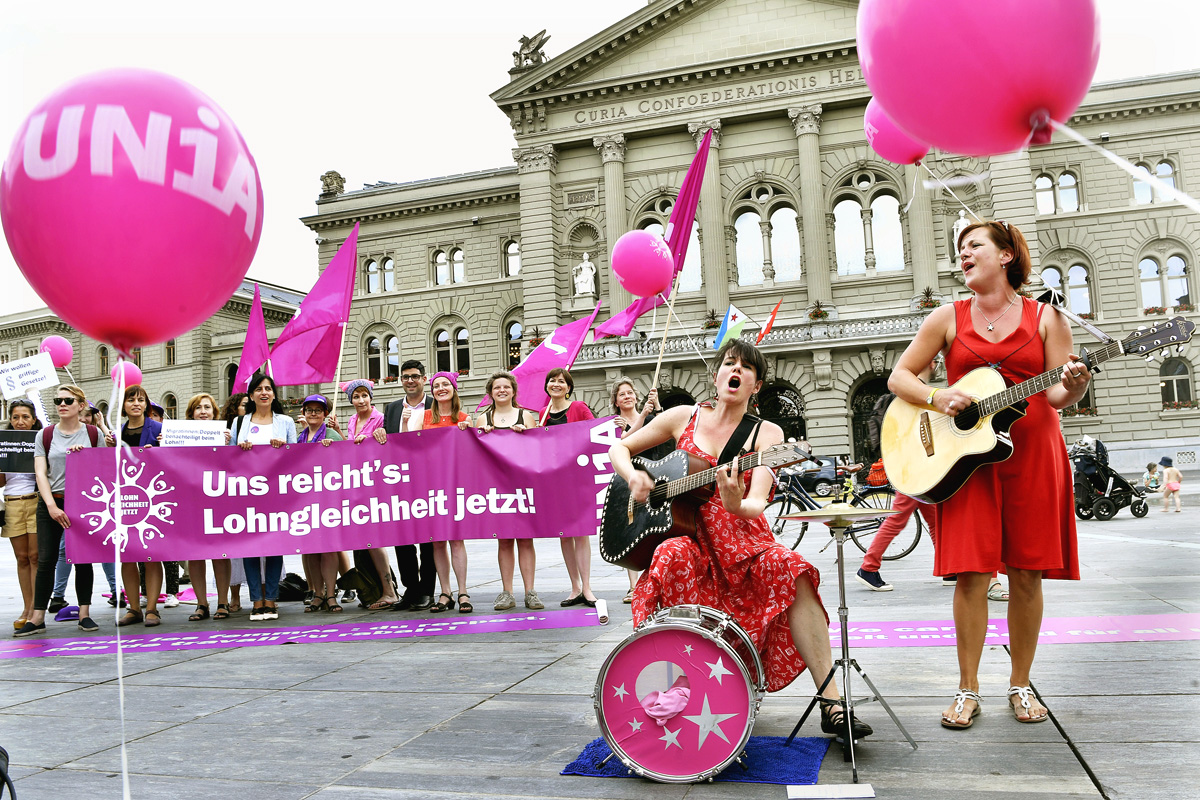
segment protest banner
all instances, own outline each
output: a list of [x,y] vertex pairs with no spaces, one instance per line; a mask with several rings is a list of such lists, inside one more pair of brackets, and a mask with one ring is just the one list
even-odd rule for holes
[[73,521],[66,535],[68,561],[79,563],[111,562],[115,542],[123,561],[161,561],[330,552],[454,539],[564,537],[596,534],[604,493],[612,474],[606,451],[620,438],[612,417],[522,432],[498,431],[486,434],[449,428],[391,435],[383,446],[371,439],[359,444],[257,446],[248,452],[236,447],[140,448],[121,458],[120,526],[116,525],[118,492],[112,452],[87,448],[67,457],[66,505]]
[[11,473],[27,473],[32,474],[34,470],[34,455],[36,431],[5,430],[0,432],[0,472]]
[[218,421],[188,420],[164,420],[162,424],[162,438],[160,443],[162,447],[185,446],[222,446],[226,444],[225,436],[226,426],[224,422]]

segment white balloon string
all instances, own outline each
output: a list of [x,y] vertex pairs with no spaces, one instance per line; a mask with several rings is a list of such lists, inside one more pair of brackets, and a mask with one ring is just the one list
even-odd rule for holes
[[67,374],[71,384],[77,384],[72,374],[69,369],[69,366],[62,367]]
[[942,187],[974,217],[977,221],[982,222],[982,218],[969,206],[956,195],[951,187],[937,175],[922,161],[920,164],[938,184]]
[[[908,201],[905,205],[903,211],[907,213],[915,198],[915,195],[918,188],[918,182],[920,175],[919,170],[914,170],[914,178],[912,188],[911,188]],[[920,164],[923,162],[919,161],[916,163]]]
[[[115,443],[114,520],[115,527],[113,532],[114,564],[116,575],[114,623],[119,623],[122,613],[120,600],[122,585],[122,545],[127,536],[123,518],[123,485],[121,463],[123,443],[120,425],[120,409],[123,404],[125,385],[124,356],[118,352],[117,369],[117,379],[114,383],[109,405],[108,428],[114,434]],[[131,800],[127,746],[125,703],[125,691],[123,679],[123,651],[119,625],[115,628],[117,647],[117,672],[121,734],[121,763],[123,800]],[[125,598],[130,603],[129,612],[133,614],[140,605],[138,597]]]
[[1069,138],[1101,155],[1137,180],[1142,181],[1152,186],[1157,193],[1183,205],[1200,215],[1200,202],[1185,193],[1166,183],[1145,169],[1140,169],[1125,159],[1088,139],[1064,124],[1051,120],[1049,124],[1056,130]]
[[672,307],[671,312],[673,317],[679,325],[680,329],[684,330],[689,342],[700,358],[705,365],[707,370],[711,372],[711,368],[707,360],[700,349],[697,345],[694,337],[687,333],[684,325]]

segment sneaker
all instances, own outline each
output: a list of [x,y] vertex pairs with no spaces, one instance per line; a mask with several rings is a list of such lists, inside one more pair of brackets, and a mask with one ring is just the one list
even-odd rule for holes
[[870,571],[860,568],[856,574],[856,579],[861,583],[869,588],[873,591],[893,591],[893,586],[884,581],[878,571]]
[[175,594],[168,594],[163,604],[164,608],[174,608],[179,606],[180,602]]
[[[107,601],[109,606],[115,608],[117,605],[117,599],[115,595],[110,595]],[[122,607],[124,607],[124,603],[122,601]]]
[[68,605],[64,597],[52,597],[47,609],[48,613],[54,614]]
[[147,599],[144,594],[139,596],[139,607],[143,608],[147,607]]
[[527,609],[534,610],[541,610],[545,608],[544,604],[537,595],[536,592],[531,591],[525,595],[524,604]]
[[268,607],[264,607],[263,619],[267,621],[272,620],[278,620],[279,618],[277,607],[273,606]]
[[348,590],[343,593],[342,599],[342,603],[348,603],[355,602],[357,598],[355,590]]
[[957,575],[948,575],[942,577],[942,586],[956,586],[957,580]]
[[265,606],[261,608],[253,608],[249,616],[249,621],[264,621],[266,618],[266,611]]
[[78,625],[79,630],[86,632],[95,632],[99,630],[98,624],[89,617],[85,617],[79,620]]
[[310,606],[316,593],[312,590],[308,590],[305,594],[303,600],[303,604],[306,606]]
[[[502,591],[497,597],[494,603],[494,610],[499,611],[505,611],[515,608],[516,604],[515,599],[512,593],[507,591]],[[528,594],[525,602],[528,606]]]
[[46,626],[44,622],[40,624],[34,624],[27,621],[21,629],[14,632],[13,637],[17,638],[29,636],[46,632]]

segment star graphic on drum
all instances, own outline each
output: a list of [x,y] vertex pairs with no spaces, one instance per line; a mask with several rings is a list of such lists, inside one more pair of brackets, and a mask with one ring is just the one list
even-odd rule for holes
[[664,749],[669,748],[672,744],[678,747],[682,750],[682,746],[678,741],[678,736],[682,729],[674,731],[664,727],[664,736],[658,738],[662,741],[666,742]]
[[625,688],[624,684],[623,684],[614,688],[614,697],[623,699],[629,693]]
[[695,647],[689,644],[690,645],[685,645],[684,650],[684,654],[691,655]]
[[636,733],[640,732],[643,722],[635,720],[629,723],[632,729],[632,733]]
[[703,747],[708,735],[711,733],[728,743],[729,740],[719,726],[722,721],[739,716],[735,713],[725,714],[713,713],[710,708],[708,694],[704,698],[701,714],[692,715],[684,715],[683,718],[696,724],[699,729],[699,738],[698,747]]
[[710,668],[709,679],[715,678],[720,686],[722,684],[722,678],[726,675],[734,674],[724,666],[722,657],[718,657],[715,663],[704,662]]

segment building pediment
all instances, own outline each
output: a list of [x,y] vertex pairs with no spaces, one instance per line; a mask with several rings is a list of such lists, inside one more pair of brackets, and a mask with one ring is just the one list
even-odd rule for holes
[[[732,76],[754,78],[768,74],[763,70],[795,69],[797,62],[845,56],[853,53],[857,3],[850,0],[809,0],[784,4],[738,2],[734,0],[658,0],[570,50],[543,63],[518,72],[512,82],[491,95],[493,100],[508,115],[517,136],[547,129],[546,116],[551,108],[655,92],[668,94],[680,88],[706,90],[705,85]],[[763,26],[764,15],[770,15],[770,26]]]

